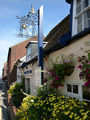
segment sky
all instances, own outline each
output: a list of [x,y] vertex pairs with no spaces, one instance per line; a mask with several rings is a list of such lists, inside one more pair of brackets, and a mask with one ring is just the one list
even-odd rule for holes
[[70,10],[70,5],[63,0],[0,0],[0,76],[2,76],[2,69],[5,61],[7,61],[7,58],[9,47],[14,45],[18,43],[24,41],[22,40],[26,40],[26,38],[23,38],[17,37],[17,35],[19,27],[19,22],[16,18],[16,16],[23,17],[21,16],[26,16],[29,12],[31,8],[31,5],[32,3],[36,12],[40,7],[42,4],[44,8],[44,18],[43,31],[45,36],[47,36],[47,35],[52,29],[54,27],[69,14]]

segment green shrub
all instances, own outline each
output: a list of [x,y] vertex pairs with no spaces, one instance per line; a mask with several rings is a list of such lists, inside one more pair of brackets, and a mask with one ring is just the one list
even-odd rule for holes
[[24,98],[20,107],[20,109],[18,109],[18,114],[17,112],[16,120],[28,120],[29,114],[29,112],[28,111],[30,106],[33,106],[34,102],[34,100],[36,97],[28,95],[29,96],[27,96]]
[[90,118],[90,111],[86,102],[79,102],[79,100],[77,99],[73,99],[73,100],[70,98],[65,99],[65,97],[63,96],[56,96],[56,94],[52,94],[50,95],[49,95],[45,98],[44,99],[41,95],[41,97],[35,97],[27,96],[27,97],[23,99],[22,105],[21,105],[19,110],[18,108],[17,116],[16,120],[89,120]]
[[52,87],[47,84],[49,83],[45,83],[42,85],[38,86],[37,91],[37,95],[38,97],[43,96],[41,97],[46,98],[48,95],[56,93],[56,92]]
[[25,92],[25,87],[23,83],[16,83],[12,85],[11,85],[8,91],[11,96],[12,96],[13,100],[15,106],[18,107],[20,106],[23,99],[25,97],[21,91],[22,88]]

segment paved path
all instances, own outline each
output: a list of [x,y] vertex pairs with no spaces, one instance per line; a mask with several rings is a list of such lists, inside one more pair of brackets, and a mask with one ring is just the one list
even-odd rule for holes
[[0,82],[0,120],[9,120],[8,108],[6,107],[8,106],[7,101],[6,90],[6,86],[5,82],[1,81]]

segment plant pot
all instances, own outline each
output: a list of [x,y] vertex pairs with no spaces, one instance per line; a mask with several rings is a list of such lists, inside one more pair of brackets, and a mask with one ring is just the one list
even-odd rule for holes
[[64,72],[65,70],[65,75],[68,76],[72,74],[74,70],[74,66],[70,66],[66,68],[65,68]]

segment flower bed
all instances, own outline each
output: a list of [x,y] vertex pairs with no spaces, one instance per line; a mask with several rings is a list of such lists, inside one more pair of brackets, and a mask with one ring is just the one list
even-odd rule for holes
[[51,94],[49,95],[45,98],[44,99],[41,95],[41,97],[28,96],[25,98],[24,97],[22,104],[19,109],[17,113],[17,115],[16,120],[89,120],[90,118],[90,111],[88,107],[88,104],[85,102],[79,102],[79,100],[78,99],[74,99],[72,100],[71,98],[67,98],[67,99],[63,96],[58,96],[55,94]]

